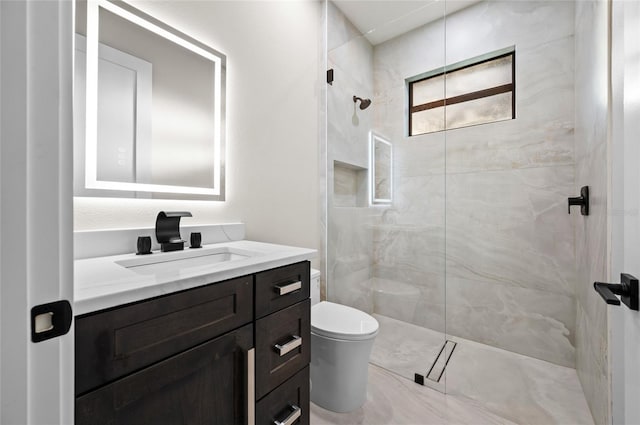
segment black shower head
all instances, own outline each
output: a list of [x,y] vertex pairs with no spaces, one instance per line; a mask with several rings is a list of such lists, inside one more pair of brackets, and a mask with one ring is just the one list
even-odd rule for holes
[[370,106],[371,102],[371,100],[369,99],[363,99],[354,95],[353,98],[354,103],[356,103],[359,99],[361,103],[359,107],[362,111],[363,110]]

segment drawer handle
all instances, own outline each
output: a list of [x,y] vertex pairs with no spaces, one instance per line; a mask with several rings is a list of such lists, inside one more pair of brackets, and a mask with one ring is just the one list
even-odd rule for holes
[[292,340],[282,345],[277,344],[273,347],[278,351],[280,356],[283,356],[290,352],[296,348],[302,345],[302,337],[296,335],[292,335]]
[[274,287],[279,296],[285,295],[292,292],[300,290],[302,287],[302,281],[297,281],[292,283],[281,285],[275,285]]
[[275,420],[273,423],[275,425],[292,425],[295,421],[301,417],[301,408],[295,405],[290,405],[291,410],[292,410],[290,414],[282,421]]
[[250,348],[247,353],[247,425],[255,425],[255,348]]

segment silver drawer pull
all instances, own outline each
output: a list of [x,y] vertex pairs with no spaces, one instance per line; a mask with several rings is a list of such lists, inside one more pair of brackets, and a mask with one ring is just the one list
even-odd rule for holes
[[280,285],[275,285],[274,287],[277,293],[282,296],[283,295],[299,290],[302,288],[302,281],[297,281],[292,283]]
[[302,337],[296,335],[292,335],[292,340],[283,345],[277,344],[273,347],[278,351],[280,356],[284,356],[285,355],[296,348],[302,345],[303,339],[302,341]]
[[292,425],[297,419],[301,417],[301,408],[295,405],[290,405],[291,410],[292,410],[288,417],[281,421],[276,420],[272,423],[275,425]]
[[255,425],[255,348],[250,348],[247,353],[247,425]]

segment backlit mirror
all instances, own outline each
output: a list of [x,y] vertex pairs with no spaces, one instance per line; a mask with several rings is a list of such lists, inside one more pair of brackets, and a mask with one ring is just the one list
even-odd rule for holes
[[388,141],[380,136],[372,132],[370,135],[370,152],[371,162],[370,166],[371,174],[371,204],[390,204],[392,201],[392,144]]
[[125,3],[100,0],[77,3],[74,114],[74,192],[76,196],[105,196],[151,198],[224,200],[225,55]]

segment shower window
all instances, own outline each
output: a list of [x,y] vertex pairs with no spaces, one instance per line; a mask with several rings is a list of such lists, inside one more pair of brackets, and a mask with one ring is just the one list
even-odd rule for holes
[[408,80],[409,98],[409,132],[410,136],[511,119],[515,119],[515,51],[510,49],[505,53],[504,51],[457,63],[413,78]]

